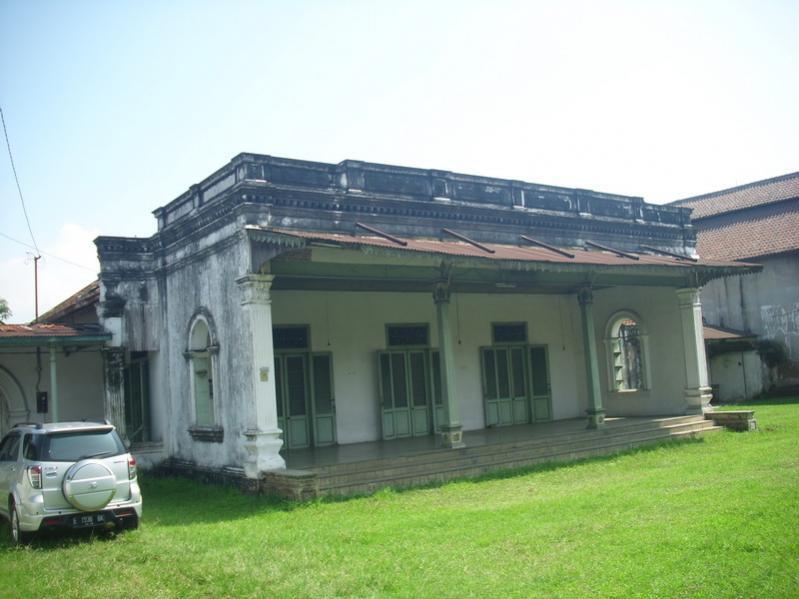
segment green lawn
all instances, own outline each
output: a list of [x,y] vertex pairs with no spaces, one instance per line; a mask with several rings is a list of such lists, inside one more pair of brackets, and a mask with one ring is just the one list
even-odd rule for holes
[[83,537],[42,540],[20,550],[7,547],[7,525],[0,528],[0,597],[67,596],[137,597],[358,596],[618,596],[720,596],[799,597],[799,397],[753,403],[760,432],[715,434],[698,441],[667,444],[608,457],[405,492],[382,492],[372,497],[291,506],[177,479],[143,478],[146,511],[141,529],[108,539]]

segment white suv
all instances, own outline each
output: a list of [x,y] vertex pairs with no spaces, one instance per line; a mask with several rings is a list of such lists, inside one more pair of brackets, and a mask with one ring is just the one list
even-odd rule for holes
[[87,422],[58,423],[17,425],[0,441],[0,513],[9,519],[12,544],[26,543],[35,531],[60,529],[103,528],[137,528],[142,511],[142,500],[137,478],[136,460],[126,448],[112,425]]

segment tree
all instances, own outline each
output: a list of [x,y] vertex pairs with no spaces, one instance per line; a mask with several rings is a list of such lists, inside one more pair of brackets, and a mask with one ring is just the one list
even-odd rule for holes
[[12,316],[12,312],[8,304],[7,300],[0,298],[0,324],[4,324],[5,320]]

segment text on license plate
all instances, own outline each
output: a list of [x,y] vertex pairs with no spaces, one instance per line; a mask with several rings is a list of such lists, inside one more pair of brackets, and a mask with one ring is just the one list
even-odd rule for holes
[[74,527],[85,527],[94,526],[106,523],[106,516],[103,514],[95,514],[91,515],[76,516],[72,518],[72,523]]

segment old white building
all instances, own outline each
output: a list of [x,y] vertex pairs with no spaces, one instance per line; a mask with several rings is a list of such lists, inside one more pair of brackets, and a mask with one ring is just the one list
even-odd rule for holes
[[377,457],[398,447],[444,447],[463,453],[490,433],[529,439],[543,422],[603,430],[607,418],[700,415],[709,399],[698,288],[712,279],[752,268],[726,261],[697,260],[688,208],[649,205],[639,198],[443,172],[348,161],[332,165],[243,153],[178,198],[155,211],[159,230],[149,239],[101,237],[96,240],[101,263],[99,315],[113,338],[107,351],[107,378],[106,413],[143,448],[140,459],[280,484],[273,475],[361,451]]
[[762,265],[762,270],[756,274],[734,275],[711,281],[702,290],[703,313],[708,324],[738,330],[760,339],[774,342],[784,349],[785,357],[777,367],[764,369],[756,352],[744,343],[729,344],[729,352],[722,347],[711,359],[710,366],[713,383],[719,385],[722,400],[736,400],[755,396],[771,384],[794,385],[799,384],[799,172],[776,177],[681,200],[673,204],[692,209],[691,217],[698,236],[697,249],[703,259],[740,261]]

